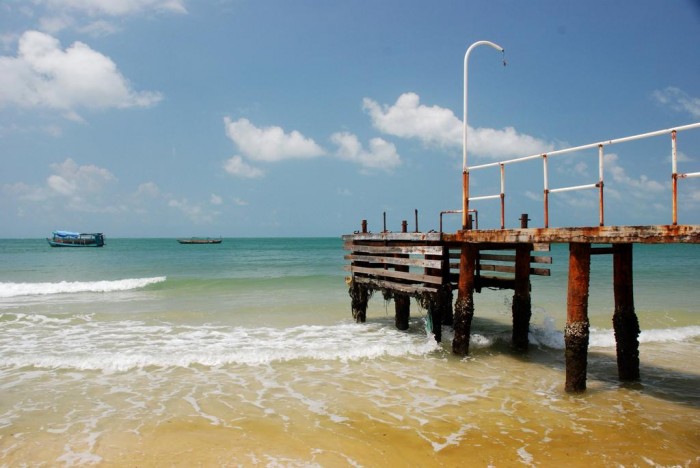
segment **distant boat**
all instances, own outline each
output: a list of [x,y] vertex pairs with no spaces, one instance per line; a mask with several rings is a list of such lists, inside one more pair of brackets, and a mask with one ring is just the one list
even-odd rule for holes
[[49,245],[53,247],[101,247],[105,245],[103,233],[83,233],[64,231],[53,231],[51,238],[47,238]]
[[193,237],[186,239],[177,239],[177,242],[181,244],[218,244],[222,243],[222,239],[202,238]]

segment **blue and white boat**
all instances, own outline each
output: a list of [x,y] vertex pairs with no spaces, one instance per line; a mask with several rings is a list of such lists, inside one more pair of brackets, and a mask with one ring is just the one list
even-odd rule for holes
[[105,245],[103,233],[82,233],[66,231],[53,231],[51,238],[47,238],[49,245],[53,247],[101,247]]

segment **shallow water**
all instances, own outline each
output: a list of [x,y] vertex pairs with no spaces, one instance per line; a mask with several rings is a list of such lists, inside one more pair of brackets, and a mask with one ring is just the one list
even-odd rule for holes
[[[108,240],[107,248],[65,252],[34,241],[0,241],[0,455],[0,465],[168,465],[359,466],[551,465],[584,466],[696,466],[700,464],[700,360],[697,278],[700,256],[693,245],[635,249],[635,297],[640,323],[641,384],[621,385],[617,380],[611,320],[612,304],[609,265],[595,260],[591,290],[591,337],[587,393],[575,396],[564,393],[563,329],[566,293],[566,250],[554,248],[553,277],[534,280],[530,352],[519,356],[510,352],[510,293],[490,291],[477,295],[470,357],[460,358],[451,355],[451,329],[443,327],[443,343],[438,345],[425,330],[424,312],[413,303],[410,330],[401,333],[393,327],[393,304],[373,297],[365,324],[353,324],[344,277],[341,242],[336,239],[227,239],[219,246],[179,246],[174,240]],[[676,267],[662,271],[655,266],[676,262]]]

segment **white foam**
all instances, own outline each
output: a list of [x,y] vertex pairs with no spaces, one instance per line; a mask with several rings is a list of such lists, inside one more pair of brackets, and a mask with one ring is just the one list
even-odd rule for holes
[[[670,343],[688,341],[700,337],[700,326],[694,325],[681,327],[657,329],[642,330],[638,338],[640,343]],[[564,332],[554,328],[553,320],[546,320],[542,326],[532,326],[529,337],[531,343],[538,345],[555,349],[564,349],[565,345],[564,340]],[[613,329],[600,329],[592,327],[589,333],[589,347],[614,348],[616,343]]]
[[71,293],[96,292],[107,292],[124,291],[141,288],[151,284],[154,284],[166,281],[166,277],[153,277],[149,278],[135,278],[107,281],[83,282],[70,282],[66,281],[56,282],[30,283],[20,283],[6,282],[0,283],[0,298],[8,298],[22,296],[47,295]]

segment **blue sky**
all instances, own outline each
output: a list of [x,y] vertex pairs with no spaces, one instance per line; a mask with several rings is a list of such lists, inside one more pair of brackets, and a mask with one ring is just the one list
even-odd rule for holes
[[[499,52],[487,47],[476,48],[469,58],[469,164],[480,164],[700,122],[700,5],[696,0],[648,1],[525,1],[115,0],[3,0],[0,4],[0,237],[44,237],[55,229],[105,232],[108,237],[227,236],[335,236],[356,230],[366,218],[372,231],[382,230],[382,213],[386,211],[389,230],[398,230],[404,218],[413,230],[414,210],[418,209],[420,230],[438,229],[439,211],[461,208],[463,61],[467,46],[478,40],[492,40],[505,48],[506,68]],[[671,219],[670,137],[657,138],[606,148],[605,177],[606,224],[669,224]],[[517,226],[520,213],[528,212],[533,226],[542,226],[543,163],[537,161],[508,167],[506,178],[506,226]],[[597,194],[591,190],[550,195],[551,226],[598,225]],[[597,182],[596,150],[550,159],[549,188]],[[679,223],[700,224],[700,178],[680,181]],[[700,172],[700,129],[678,134],[679,171]],[[497,170],[472,172],[472,196],[497,194],[500,186]],[[483,228],[500,225],[498,201],[473,202]],[[457,230],[460,216],[447,216],[444,229]]]

